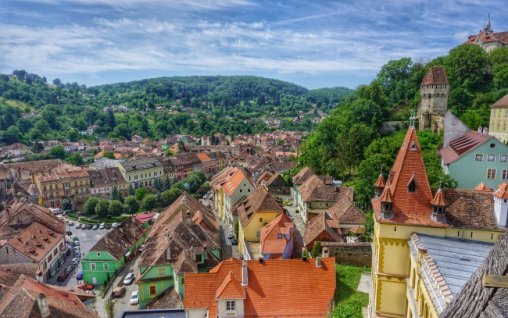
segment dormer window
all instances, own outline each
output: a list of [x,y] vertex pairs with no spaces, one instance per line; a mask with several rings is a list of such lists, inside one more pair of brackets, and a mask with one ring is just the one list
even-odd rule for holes
[[392,206],[390,202],[382,202],[381,205],[381,209],[382,217],[388,219],[390,219],[392,215]]
[[229,311],[235,311],[236,309],[236,301],[226,301],[226,310]]
[[408,185],[408,192],[416,192],[416,182],[413,177]]
[[415,142],[413,141],[410,146],[410,150],[413,151],[417,151],[418,149]]

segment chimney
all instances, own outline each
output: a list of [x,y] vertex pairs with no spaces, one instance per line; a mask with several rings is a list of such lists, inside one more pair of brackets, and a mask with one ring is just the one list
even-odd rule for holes
[[248,273],[247,262],[246,260],[242,260],[242,280],[241,285],[245,287],[246,286],[248,286]]
[[264,263],[264,259],[261,255],[259,258],[260,259],[258,259],[260,264],[263,264]]
[[322,258],[328,258],[330,256],[329,253],[329,249],[327,247],[323,247],[322,252]]
[[322,261],[321,257],[316,257],[316,267],[318,268],[322,268]]
[[48,317],[50,316],[49,305],[46,297],[43,293],[39,293],[37,299],[37,301],[41,317],[44,318]]

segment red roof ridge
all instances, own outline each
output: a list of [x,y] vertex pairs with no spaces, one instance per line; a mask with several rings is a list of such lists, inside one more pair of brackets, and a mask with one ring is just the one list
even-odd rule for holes
[[240,283],[234,276],[233,271],[229,271],[228,275],[226,276],[221,284],[218,288],[215,297],[217,299],[246,299],[245,290]]

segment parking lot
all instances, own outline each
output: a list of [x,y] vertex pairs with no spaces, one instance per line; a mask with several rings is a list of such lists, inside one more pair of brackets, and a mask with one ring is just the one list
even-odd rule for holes
[[[60,270],[49,282],[50,284],[64,286],[68,287],[72,287],[77,286],[78,282],[76,278],[77,273],[82,270],[81,266],[81,262],[79,262],[77,268],[76,266],[65,281],[59,283],[57,279],[59,274],[63,272],[71,263],[73,258],[78,258],[81,260],[100,239],[106,235],[110,230],[104,229],[100,230],[100,229],[95,230],[87,229],[76,229],[76,222],[73,223],[75,224],[71,226],[67,225],[67,230],[73,233],[71,236],[66,235],[66,240],[72,242],[72,235],[78,237],[80,245],[79,254],[74,252],[74,247],[71,247],[71,254],[65,257],[65,263],[61,266]],[[65,219],[65,223],[70,220]]]

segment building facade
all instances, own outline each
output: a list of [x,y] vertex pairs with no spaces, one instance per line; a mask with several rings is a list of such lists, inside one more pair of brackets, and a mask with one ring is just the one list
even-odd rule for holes
[[154,158],[145,158],[143,159],[131,160],[118,163],[118,167],[124,178],[130,188],[136,189],[140,187],[154,187],[156,180],[161,181],[164,172],[162,164],[158,160]]
[[490,119],[489,130],[489,134],[495,137],[503,143],[508,144],[508,94],[507,94],[491,106]]
[[446,73],[445,68],[441,66],[432,66],[429,70],[422,81],[420,88],[420,94],[421,100],[418,109],[417,114],[419,125],[419,130],[430,130],[434,132],[441,132],[444,128],[444,121],[447,110],[447,106],[449,89],[449,85]]

